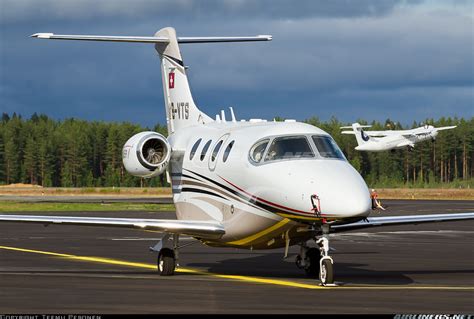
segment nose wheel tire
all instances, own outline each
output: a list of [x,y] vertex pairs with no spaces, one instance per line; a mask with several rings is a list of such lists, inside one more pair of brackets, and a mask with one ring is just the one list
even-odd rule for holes
[[174,271],[176,266],[176,262],[175,255],[173,251],[173,250],[167,248],[163,248],[159,253],[157,261],[158,271],[158,273],[162,276],[170,276],[174,274]]
[[329,258],[325,258],[321,260],[321,267],[319,275],[322,286],[323,285],[333,284],[334,282],[334,277],[333,264]]

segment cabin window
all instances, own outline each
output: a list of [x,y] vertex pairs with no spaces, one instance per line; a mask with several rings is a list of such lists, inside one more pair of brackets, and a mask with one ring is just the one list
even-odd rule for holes
[[258,142],[251,148],[250,153],[250,158],[253,162],[258,163],[262,160],[265,150],[269,142],[269,139],[268,139]]
[[224,152],[223,158],[223,162],[226,162],[232,148],[235,141],[233,141],[229,143]]
[[214,148],[213,153],[212,151],[211,161],[214,162],[221,147],[223,143],[223,140],[220,140]]
[[199,147],[200,143],[202,140],[201,138],[197,140],[193,146],[190,152],[189,159],[192,160],[196,152],[198,147]]
[[212,140],[209,140],[204,146],[201,153],[200,158],[201,161],[203,161],[206,155],[207,151],[209,148],[211,144]]
[[344,155],[335,142],[331,137],[327,136],[322,136],[314,135],[316,136],[312,136],[313,141],[321,157],[328,158],[330,158],[345,159]]
[[285,137],[278,137],[273,140],[270,146],[264,161],[269,161],[286,159],[301,158],[311,158],[315,156],[305,136],[287,136]]

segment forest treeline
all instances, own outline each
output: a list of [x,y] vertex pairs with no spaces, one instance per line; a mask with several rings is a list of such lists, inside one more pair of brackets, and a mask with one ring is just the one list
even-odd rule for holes
[[[60,121],[52,119],[45,115],[33,114],[29,119],[25,119],[15,113],[11,115],[3,113],[0,124],[0,184],[24,183],[41,185],[47,187],[111,187],[162,186],[167,185],[164,176],[150,179],[143,179],[131,176],[124,169],[121,158],[121,151],[126,140],[136,133],[151,129],[166,136],[166,126],[158,124],[150,129],[139,125],[125,122],[104,122],[69,119]],[[452,118],[428,119],[421,123],[414,122],[409,128],[388,120],[382,123],[376,121],[369,123],[359,119],[360,124],[371,124],[373,130],[414,128],[426,124],[441,126],[457,125],[456,129],[440,132],[435,142],[426,141],[418,143],[413,151],[403,149],[378,153],[360,152],[353,150],[357,143],[353,135],[341,135],[340,127],[351,124],[341,122],[334,118],[328,121],[322,121],[315,117],[305,121],[319,127],[332,135],[350,162],[362,175],[371,187],[471,187],[474,174],[474,119]]]

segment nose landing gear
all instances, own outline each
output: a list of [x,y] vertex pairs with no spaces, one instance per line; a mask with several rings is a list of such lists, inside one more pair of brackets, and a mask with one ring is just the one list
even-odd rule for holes
[[296,258],[296,264],[299,269],[304,269],[307,275],[313,277],[319,275],[320,282],[324,286],[334,285],[334,277],[333,260],[329,255],[329,242],[328,237],[329,229],[328,225],[322,225],[322,236],[316,240],[317,248],[309,248],[305,242],[301,244],[300,254]]
[[329,251],[329,240],[324,235],[316,241],[320,248],[321,253],[320,266],[320,270],[319,274],[320,280],[322,285],[326,286],[334,283],[333,259],[328,255]]

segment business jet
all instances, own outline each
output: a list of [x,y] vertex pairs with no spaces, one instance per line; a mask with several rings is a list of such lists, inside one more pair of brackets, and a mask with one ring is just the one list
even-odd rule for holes
[[139,133],[131,137],[123,147],[123,164],[131,175],[151,178],[165,173],[172,186],[173,200],[176,207],[176,220],[120,218],[6,215],[0,215],[0,221],[50,224],[137,228],[162,232],[163,238],[151,249],[157,253],[157,271],[162,276],[172,275],[178,265],[180,235],[191,235],[207,246],[252,249],[267,249],[284,248],[284,258],[288,257],[289,246],[300,245],[295,264],[309,275],[319,278],[322,285],[334,284],[334,262],[329,253],[329,233],[376,226],[470,219],[474,219],[474,213],[465,213],[388,217],[368,217],[371,210],[371,201],[368,188],[362,177],[349,163],[331,136],[319,128],[291,120],[278,122],[255,119],[237,121],[232,108],[228,120],[224,111],[212,118],[198,108],[192,97],[179,44],[258,41],[270,41],[273,37],[265,35],[249,37],[177,37],[174,29],[169,27],[160,30],[152,37],[72,35],[58,35],[51,33],[37,33],[31,37],[47,39],[152,43],[160,57],[163,88],[169,137],[149,131]]
[[396,130],[374,131],[364,131],[364,128],[370,128],[372,125],[361,125],[358,123],[354,123],[350,126],[344,126],[340,129],[352,129],[352,131],[342,131],[341,134],[346,134],[355,135],[358,145],[354,149],[361,151],[368,151],[377,152],[403,148],[414,149],[416,143],[428,140],[435,141],[439,131],[456,128],[456,126],[451,126],[435,128],[433,125],[427,125],[409,130]]

